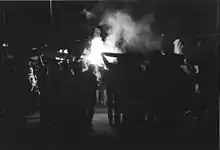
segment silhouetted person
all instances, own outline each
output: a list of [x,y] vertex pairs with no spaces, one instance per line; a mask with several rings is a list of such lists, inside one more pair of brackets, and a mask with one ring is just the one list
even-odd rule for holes
[[61,72],[59,70],[59,66],[55,60],[51,59],[49,62],[49,73],[46,78],[46,86],[45,90],[46,93],[44,101],[42,101],[41,117],[43,126],[44,127],[47,129],[51,129],[54,128],[59,113],[60,107],[60,85],[61,81],[60,83]]
[[76,131],[78,134],[78,131],[82,131],[83,127],[85,123],[84,120],[84,109],[82,105],[82,100],[79,96],[79,93],[81,89],[80,85],[82,80],[79,75],[81,74],[76,73],[75,76],[66,68],[68,67],[63,67],[63,71],[61,72],[60,81],[61,81],[60,86],[60,109],[62,110],[59,115],[60,115],[59,121],[58,122],[62,130],[66,134],[70,135],[71,134],[75,134],[76,136]]
[[199,65],[199,74],[198,76],[202,102],[203,102],[203,105],[208,112],[209,115],[208,120],[210,127],[210,132],[212,129],[212,133],[218,134],[217,133],[216,129],[217,117],[217,109],[218,103],[217,105],[218,99],[218,75],[217,71],[218,61],[218,55],[217,51],[220,49],[214,49],[214,43],[212,43],[212,39],[210,39],[206,38],[199,48],[195,50],[195,59],[196,63]]
[[34,80],[38,83],[37,84],[38,85],[34,86],[32,92],[30,89],[30,97],[32,104],[31,108],[31,112],[34,114],[37,109],[39,105],[39,95],[40,93],[38,92],[39,90],[38,84],[39,78],[38,80],[39,74],[39,68],[40,63],[38,59],[39,59],[38,56],[33,56],[35,57],[31,57],[29,61],[29,68],[31,69],[30,72],[32,72],[34,76]]
[[74,105],[72,108],[72,112],[75,119],[74,123],[74,127],[76,127],[77,131],[88,131],[84,129],[87,129],[88,125],[87,108],[88,104],[86,99],[84,98],[85,94],[84,89],[88,87],[87,86],[85,80],[84,74],[82,71],[82,66],[81,62],[75,62],[74,67],[73,65],[73,70],[74,74],[72,79],[73,83],[71,86],[73,91],[72,91],[74,96],[72,99],[73,103],[74,101]]
[[99,69],[99,74],[100,72],[101,78],[99,80],[99,93],[98,91],[99,94],[98,99],[98,103],[102,105],[105,105],[105,101],[104,92],[106,88],[106,86],[105,82],[103,82],[104,71],[106,71],[101,67],[97,68]]
[[84,90],[85,94],[84,92],[84,97],[87,104],[87,109],[88,123],[91,124],[92,124],[92,120],[94,115],[94,107],[96,103],[96,93],[97,85],[97,81],[96,77],[93,72],[94,72],[94,67],[91,65],[90,65],[87,71],[84,72],[84,81],[86,81],[84,85],[85,85]]
[[2,78],[1,87],[3,87],[2,92],[3,96],[2,96],[1,100],[3,100],[3,105],[5,113],[3,118],[1,118],[5,120],[2,122],[4,125],[4,130],[6,133],[6,139],[10,142],[15,142],[17,135],[21,135],[22,132],[25,126],[25,121],[24,116],[28,114],[28,110],[27,105],[28,101],[26,101],[27,99],[27,93],[28,87],[27,89],[28,81],[27,77],[28,72],[27,65],[28,61],[26,61],[25,57],[15,56],[13,57],[15,58],[6,60],[3,68],[2,69]]
[[144,106],[143,89],[144,83],[143,85],[141,70],[138,61],[140,58],[136,56],[138,55],[129,54],[128,56],[125,56],[125,58],[121,60],[123,64],[121,68],[123,67],[123,72],[121,72],[122,75],[120,79],[122,83],[123,87],[123,96],[124,100],[122,101],[123,109],[123,122],[124,124],[129,126],[132,124],[141,124],[144,122],[146,111]]
[[1,70],[1,106],[3,107],[4,111],[4,117],[2,122],[1,120],[1,125],[3,125],[3,128],[0,130],[5,132],[5,134],[2,132],[4,136],[8,136],[10,132],[10,130],[13,130],[14,133],[14,130],[10,128],[12,128],[11,123],[13,119],[11,118],[14,118],[13,114],[14,110],[12,106],[11,108],[10,106],[13,102],[14,101],[13,96],[15,92],[15,90],[13,84],[15,84],[15,69],[14,71],[12,64],[13,66],[13,60],[9,59],[5,59],[2,63]]
[[112,84],[113,80],[112,82],[113,79],[112,76],[113,78],[112,74],[112,70],[108,70],[110,71],[106,71],[104,75],[104,79],[103,79],[106,86],[107,98],[108,114],[109,124],[112,125],[113,125],[113,118],[114,102],[114,88],[113,90],[114,86]]
[[113,125],[115,118],[113,117],[115,117],[114,112],[115,105],[114,104],[114,81],[115,83],[114,72],[115,70],[114,69],[115,65],[108,62],[108,61],[102,53],[102,57],[105,64],[108,68],[109,70],[104,73],[104,77],[103,82],[104,82],[106,86],[107,98],[108,114],[109,124],[112,125]]
[[82,71],[82,66],[81,62],[79,63],[75,63],[74,66],[74,90],[76,95],[73,100],[78,103],[77,104],[75,108],[74,108],[76,113],[77,111],[81,112],[81,123],[82,121],[81,127],[87,127],[88,122],[87,119],[87,101],[84,97],[85,95],[84,90],[86,87],[84,73]]
[[149,68],[149,72],[152,73],[151,75],[155,76],[155,87],[158,87],[158,92],[157,90],[153,91],[155,92],[154,99],[154,108],[157,115],[157,117],[161,125],[165,127],[176,127],[176,125],[180,125],[180,123],[183,119],[184,109],[189,106],[190,94],[192,90],[189,86],[190,86],[190,80],[189,80],[187,72],[183,69],[184,64],[185,56],[180,54],[174,54],[171,50],[172,50],[171,47],[166,47],[164,48],[169,48],[165,56],[159,56],[151,60],[151,63]]
[[113,74],[115,82],[114,80],[113,84],[114,82],[114,96],[115,104],[114,102],[115,109],[114,118],[116,127],[120,127],[123,121],[122,122],[123,116],[122,118],[123,112],[123,110],[125,106],[125,101],[127,101],[128,95],[127,97],[127,92],[128,86],[127,88],[126,82],[129,80],[126,80],[128,77],[127,71],[126,64],[121,58],[119,58],[117,66],[113,69],[115,70]]
[[157,65],[153,63],[159,63],[158,60],[162,56],[160,51],[156,51],[151,53],[150,53],[148,58],[146,58],[146,64],[143,64],[145,68],[143,68],[143,72],[144,80],[143,78],[144,86],[143,86],[145,93],[144,91],[145,104],[147,115],[147,120],[149,123],[153,123],[155,120],[157,108],[159,104],[158,103],[156,96],[159,94],[157,94],[159,87],[160,89],[159,82],[160,82],[157,77],[160,75],[154,72],[156,72],[157,71],[158,67],[153,65]]
[[43,102],[46,97],[46,85],[47,69],[47,65],[43,62],[41,62],[39,66],[39,73],[38,84],[40,91],[40,96],[39,107],[41,111],[41,102]]

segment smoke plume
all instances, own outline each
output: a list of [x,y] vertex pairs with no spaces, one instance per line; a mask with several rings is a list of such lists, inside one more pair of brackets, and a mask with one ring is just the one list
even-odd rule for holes
[[154,34],[151,28],[151,26],[155,19],[153,13],[151,14],[146,15],[140,20],[136,20],[129,15],[129,13],[125,10],[117,10],[111,11],[107,10],[104,14],[101,19],[100,25],[106,25],[108,26],[108,30],[106,31],[108,35],[104,41],[109,42],[116,46],[120,48],[122,52],[126,53],[127,52],[141,53],[146,54],[150,51],[155,50],[159,50],[161,46],[161,37]]

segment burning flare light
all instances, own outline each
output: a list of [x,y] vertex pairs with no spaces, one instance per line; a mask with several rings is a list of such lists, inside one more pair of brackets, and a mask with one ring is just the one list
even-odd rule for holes
[[[97,36],[92,39],[90,44],[91,44],[90,48],[89,49],[85,49],[84,53],[84,57],[83,58],[85,63],[92,64],[96,66],[104,66],[105,68],[105,65],[102,59],[102,57],[101,55],[103,52],[118,53],[120,52],[119,49],[118,49],[112,45],[109,44],[104,42],[100,36]],[[116,59],[111,57],[106,57],[106,58],[108,61],[113,63]]]

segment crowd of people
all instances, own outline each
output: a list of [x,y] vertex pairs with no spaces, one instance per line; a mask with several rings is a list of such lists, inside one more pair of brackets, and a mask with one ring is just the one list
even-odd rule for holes
[[94,70],[93,66],[89,66],[88,70],[82,73],[82,64],[76,63],[71,65],[66,62],[62,62],[61,66],[54,60],[52,59],[48,61],[48,75],[43,75],[44,82],[40,84],[41,94],[41,100],[40,104],[41,108],[41,113],[42,125],[47,131],[54,128],[67,130],[69,133],[71,130],[80,131],[80,129],[84,130],[92,128],[92,121],[94,113],[94,106],[96,102],[96,98],[97,80],[94,74]]
[[[144,125],[147,122],[158,126],[165,129],[175,129],[180,128],[189,117],[196,117],[199,122],[203,122],[207,121],[205,117],[208,113],[209,122],[213,133],[217,133],[216,127],[217,119],[217,115],[218,89],[217,84],[218,80],[217,73],[217,53],[210,49],[206,51],[209,56],[202,60],[193,61],[193,59],[189,59],[183,52],[183,46],[179,40],[176,46],[179,50],[174,50],[174,46],[164,47],[164,50],[153,52],[146,57],[140,57],[137,55],[122,55],[117,57],[119,61],[117,65],[111,64],[105,59],[105,55],[110,56],[113,54],[103,54],[103,58],[109,69],[104,75],[104,81],[107,89],[108,101],[108,111],[109,123],[118,126],[122,126],[126,127],[132,124],[140,124]],[[171,52],[166,50],[166,48],[170,48]]]
[[[82,73],[82,64],[77,62],[69,63],[65,61],[61,63],[54,58],[42,58],[42,55],[31,54],[27,59],[12,53],[7,53],[10,51],[6,51],[6,53],[2,54],[1,61],[1,101],[0,105],[2,110],[1,125],[5,125],[0,129],[7,129],[5,133],[10,137],[10,132],[15,135],[15,130],[25,128],[26,125],[25,116],[36,113],[36,110],[40,111],[41,128],[45,131],[59,130],[68,133],[72,131],[82,132],[87,131],[91,131],[92,127],[92,121],[94,113],[94,106],[96,102],[96,90],[98,85],[96,77],[94,74],[94,70],[93,66],[89,66],[88,70]],[[21,62],[22,59],[25,62]]]
[[[107,91],[107,100],[109,124],[124,128],[133,125],[149,123],[156,124],[163,128],[175,128],[181,126],[186,117],[188,111],[190,115],[197,114],[200,120],[204,120],[203,116],[207,111],[209,114],[209,121],[213,128],[215,128],[217,117],[217,102],[218,96],[216,70],[216,65],[217,55],[211,54],[207,61],[197,62],[190,61],[183,53],[177,53],[173,50],[170,54],[163,51],[155,51],[151,53],[146,57],[133,54],[118,54],[118,64],[112,64],[107,61],[104,55],[112,55],[103,53],[102,56],[108,70],[103,70],[101,84],[97,83],[97,78],[94,74],[94,66],[90,65],[87,71],[83,72],[82,65],[79,61],[68,63],[64,60],[61,64],[53,58],[48,58],[42,61],[43,56],[37,55],[38,58],[28,65],[29,58],[21,55],[14,55],[7,52],[1,55],[1,108],[4,113],[1,125],[8,129],[7,132],[13,132],[17,129],[24,126],[25,122],[24,115],[28,115],[31,107],[35,107],[36,103],[31,103],[37,99],[40,112],[41,126],[44,131],[61,130],[67,133],[79,132],[83,132],[87,129],[92,129],[92,120],[95,112],[94,107],[97,101],[97,96],[96,92],[99,84]],[[28,78],[28,68],[32,66],[31,72],[37,75],[36,77]],[[33,85],[28,82],[35,80],[37,76],[37,86],[33,91]],[[182,48],[179,44],[179,52]],[[209,51],[210,54],[215,51]]]

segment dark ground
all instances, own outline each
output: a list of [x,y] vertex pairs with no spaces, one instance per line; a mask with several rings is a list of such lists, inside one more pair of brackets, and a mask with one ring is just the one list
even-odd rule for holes
[[[137,136],[131,136],[126,135],[126,140],[122,140],[121,134],[113,128],[108,125],[107,112],[107,108],[97,107],[95,116],[93,120],[94,128],[94,132],[88,135],[82,136],[81,140],[79,139],[69,137],[65,139],[65,137],[58,133],[54,133],[49,135],[43,134],[39,129],[39,125],[40,121],[38,112],[35,116],[28,117],[27,122],[27,127],[26,131],[29,132],[18,133],[16,139],[17,143],[13,145],[10,149],[27,150],[40,150],[44,149],[49,150],[51,149],[56,150],[82,149],[95,150],[101,149],[108,150],[130,149],[135,150],[143,150],[141,149],[150,150],[167,150],[165,149],[174,150],[216,150],[213,137],[206,128],[207,123],[201,124],[198,123],[194,120],[190,120],[186,123],[185,128],[178,131],[174,133],[166,131],[161,131],[156,128],[156,126],[149,126],[144,133],[143,129],[142,131],[135,130]],[[2,141],[0,145],[0,150],[8,150],[9,148],[6,143]],[[140,139],[141,133],[145,135]]]

